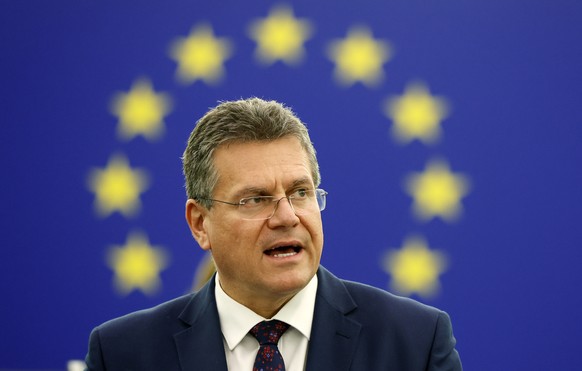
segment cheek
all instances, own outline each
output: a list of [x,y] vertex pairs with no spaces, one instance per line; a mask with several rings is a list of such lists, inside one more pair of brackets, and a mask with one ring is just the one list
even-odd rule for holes
[[212,250],[220,250],[220,253],[224,255],[235,255],[254,246],[256,238],[259,232],[251,225],[248,222],[237,219],[233,220],[228,220],[226,219],[219,223],[213,223],[211,228],[208,229]]
[[311,239],[315,246],[321,248],[323,244],[323,228],[322,224],[321,215],[313,215],[313,216],[302,221],[305,227],[308,231],[311,237]]

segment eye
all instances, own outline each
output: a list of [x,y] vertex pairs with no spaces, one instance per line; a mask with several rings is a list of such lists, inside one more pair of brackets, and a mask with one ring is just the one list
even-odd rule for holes
[[255,196],[257,197],[252,197],[244,198],[240,200],[239,204],[245,207],[250,208],[262,205],[266,203],[268,201],[269,197],[263,196]]
[[310,192],[306,189],[297,189],[292,195],[293,198],[297,198],[300,199],[308,197],[309,193]]

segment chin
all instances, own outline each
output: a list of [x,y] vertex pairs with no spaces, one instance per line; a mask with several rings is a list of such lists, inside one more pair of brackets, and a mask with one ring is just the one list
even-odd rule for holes
[[315,273],[307,272],[302,272],[300,273],[295,273],[287,275],[282,275],[277,278],[276,282],[271,282],[272,289],[282,294],[294,294],[298,292],[304,288],[309,282]]

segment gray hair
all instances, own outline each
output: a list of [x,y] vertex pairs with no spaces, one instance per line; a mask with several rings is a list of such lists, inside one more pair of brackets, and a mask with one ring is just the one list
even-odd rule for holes
[[187,146],[182,157],[186,191],[189,199],[197,199],[205,208],[211,208],[212,202],[203,199],[212,198],[212,193],[218,181],[218,175],[213,162],[213,154],[216,149],[223,144],[236,142],[271,141],[288,136],[296,137],[306,152],[310,163],[313,181],[315,186],[319,186],[320,180],[320,173],[315,150],[308,134],[307,128],[289,108],[275,101],[267,101],[257,98],[250,98],[242,100],[222,102],[217,106],[206,113],[197,123],[190,135]]

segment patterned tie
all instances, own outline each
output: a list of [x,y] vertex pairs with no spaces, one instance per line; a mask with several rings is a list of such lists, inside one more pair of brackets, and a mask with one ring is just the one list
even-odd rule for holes
[[253,371],[284,371],[285,367],[283,359],[278,349],[277,344],[281,336],[289,327],[289,325],[283,322],[276,320],[270,321],[263,321],[254,326],[249,332],[256,338],[260,345],[253,368]]

